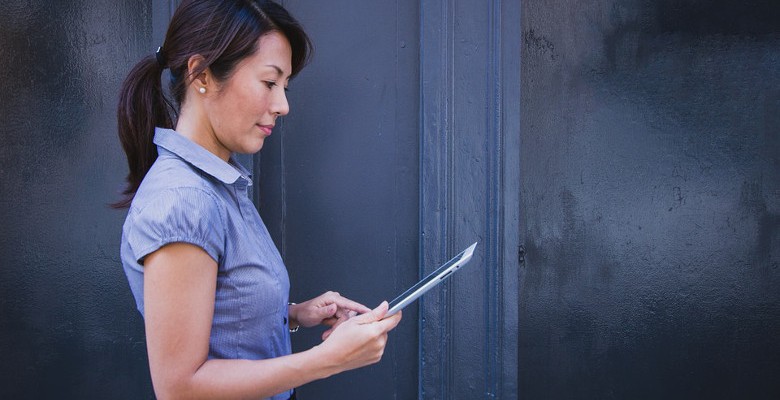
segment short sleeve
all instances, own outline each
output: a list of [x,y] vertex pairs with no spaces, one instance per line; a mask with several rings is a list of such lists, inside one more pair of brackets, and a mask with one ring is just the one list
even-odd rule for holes
[[145,257],[165,245],[178,242],[193,244],[205,250],[218,264],[224,252],[225,240],[225,212],[214,195],[201,189],[191,188],[174,188],[158,193],[132,216],[132,221],[126,232],[127,241],[136,261],[142,265]]

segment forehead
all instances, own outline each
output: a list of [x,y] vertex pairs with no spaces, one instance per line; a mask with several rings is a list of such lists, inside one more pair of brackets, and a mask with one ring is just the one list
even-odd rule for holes
[[261,36],[258,40],[256,53],[244,60],[246,66],[252,69],[273,69],[268,66],[275,66],[281,69],[284,77],[289,77],[291,73],[291,62],[292,52],[290,44],[286,37],[278,32],[274,31]]

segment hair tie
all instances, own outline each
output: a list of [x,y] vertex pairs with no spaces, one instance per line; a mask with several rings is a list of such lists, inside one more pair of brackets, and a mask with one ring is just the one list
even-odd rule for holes
[[157,61],[160,67],[165,68],[166,68],[166,61],[164,56],[162,53],[162,47],[158,47],[158,48],[155,54],[156,58]]

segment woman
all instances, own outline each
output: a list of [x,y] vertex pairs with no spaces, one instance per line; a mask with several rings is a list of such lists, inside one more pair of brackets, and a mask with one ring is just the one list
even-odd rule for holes
[[[372,310],[330,291],[303,304],[288,303],[289,279],[279,254],[246,192],[251,183],[249,173],[231,158],[233,153],[254,153],[260,150],[278,118],[289,113],[285,92],[289,79],[299,72],[307,60],[312,45],[301,27],[282,7],[268,0],[191,0],[182,2],[173,16],[162,48],[136,65],[123,83],[118,110],[119,133],[130,167],[125,198],[115,206],[130,207],[123,230],[121,254],[123,266],[145,324],[150,368],[154,389],[159,398],[264,398],[283,399],[294,398],[293,387],[380,360],[389,331],[400,322],[400,314],[386,318],[387,302]],[[289,330],[320,324],[331,325],[319,346],[291,355]],[[174,103],[167,102],[161,87],[161,72],[168,67],[171,72],[170,90]]]

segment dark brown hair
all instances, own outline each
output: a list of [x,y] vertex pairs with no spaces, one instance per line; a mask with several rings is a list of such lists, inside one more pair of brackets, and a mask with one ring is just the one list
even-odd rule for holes
[[[259,39],[262,35],[276,31],[284,35],[290,43],[292,51],[292,76],[296,75],[306,64],[312,52],[312,44],[299,23],[281,6],[270,0],[185,0],[176,10],[169,25],[164,42],[158,53],[145,57],[130,71],[121,88],[117,112],[119,137],[128,160],[127,186],[123,192],[123,199],[111,205],[116,208],[124,208],[129,206],[144,177],[158,156],[153,140],[155,127],[174,128],[177,116],[177,109],[185,100],[186,86],[191,76],[197,76],[208,68],[218,82],[227,80],[241,60],[254,54]],[[161,75],[164,68],[170,68],[171,76],[169,87],[172,100],[167,98],[162,88]],[[187,77],[188,60],[195,55],[201,55],[205,61]]]

